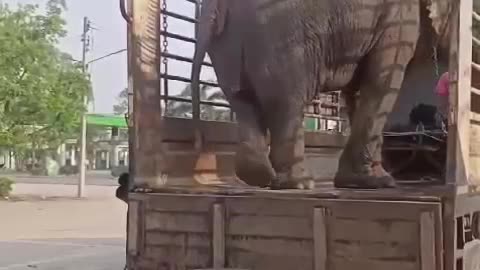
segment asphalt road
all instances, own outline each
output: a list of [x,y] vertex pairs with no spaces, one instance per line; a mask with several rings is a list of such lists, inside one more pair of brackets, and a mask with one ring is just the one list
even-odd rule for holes
[[75,186],[70,185],[17,183],[10,201],[0,201],[0,270],[29,270],[33,269],[46,270],[123,270],[125,262],[126,216],[126,204],[115,198],[115,186],[87,186],[88,197],[83,199],[75,198]]
[[30,270],[34,269],[47,270],[122,270],[125,263],[125,240],[120,238],[112,239],[48,239],[0,241],[0,270]]

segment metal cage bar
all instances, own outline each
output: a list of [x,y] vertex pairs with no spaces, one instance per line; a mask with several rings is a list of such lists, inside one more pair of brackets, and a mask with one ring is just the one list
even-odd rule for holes
[[[315,127],[308,129],[318,131],[327,131],[339,133],[345,132],[348,124],[345,114],[343,110],[345,106],[342,102],[342,98],[339,91],[331,93],[322,94],[307,107],[305,111],[305,117],[309,120],[315,122]],[[163,18],[162,28],[160,32],[161,38],[164,40],[163,45],[168,45],[168,40],[175,40],[195,44],[198,31],[198,25],[197,23],[200,10],[201,1],[195,0],[183,0],[192,4],[195,11],[195,18],[168,10],[166,3],[170,0],[161,0],[164,4],[162,5],[161,14]],[[171,59],[182,62],[192,64],[193,58],[179,55],[172,53],[165,47],[161,54],[164,71],[161,75],[163,82],[164,94],[161,95],[166,108],[168,101],[189,102],[192,104],[192,119],[200,122],[201,106],[210,106],[229,107],[227,102],[224,103],[201,100],[201,93],[191,93],[192,99],[172,96],[168,87],[169,81],[177,81],[186,83],[190,83],[191,79],[183,76],[173,75],[168,73],[168,60]],[[168,23],[164,22],[169,18],[174,18],[181,21],[194,24],[195,30],[194,29],[195,36],[191,37],[171,31],[167,29]],[[201,80],[199,84],[212,87],[218,87],[217,83],[210,82]],[[211,63],[205,61],[201,64],[208,67],[213,67]],[[230,120],[234,121],[234,115],[231,110]]]

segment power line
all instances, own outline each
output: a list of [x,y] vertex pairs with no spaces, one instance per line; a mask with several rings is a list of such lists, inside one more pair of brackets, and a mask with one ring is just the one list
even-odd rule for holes
[[116,51],[100,57],[89,61],[88,60],[87,65],[103,59],[120,53],[127,51],[127,49],[121,49],[117,51]]

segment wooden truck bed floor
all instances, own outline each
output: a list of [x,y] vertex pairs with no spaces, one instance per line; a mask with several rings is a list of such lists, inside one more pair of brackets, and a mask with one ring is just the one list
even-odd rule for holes
[[417,185],[399,184],[397,188],[372,190],[364,189],[343,189],[335,188],[332,182],[321,182],[316,184],[315,190],[296,190],[292,189],[286,190],[272,190],[268,188],[260,188],[228,184],[220,185],[179,186],[170,185],[163,188],[159,188],[154,191],[147,193],[153,196],[157,196],[163,194],[183,194],[219,196],[247,196],[281,198],[307,198],[367,200],[409,201],[440,202],[442,198],[454,196],[454,186],[442,185]]

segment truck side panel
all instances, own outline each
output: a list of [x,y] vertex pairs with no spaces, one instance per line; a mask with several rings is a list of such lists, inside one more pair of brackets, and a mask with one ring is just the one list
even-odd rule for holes
[[130,203],[131,209],[137,207],[129,214],[136,217],[130,219],[129,248],[128,263],[136,269],[202,269],[211,268],[220,263],[220,267],[240,269],[263,270],[273,269],[278,270],[348,269],[435,270],[442,269],[441,203],[405,202],[296,198],[267,198],[243,196],[215,196],[175,194],[135,194]]

